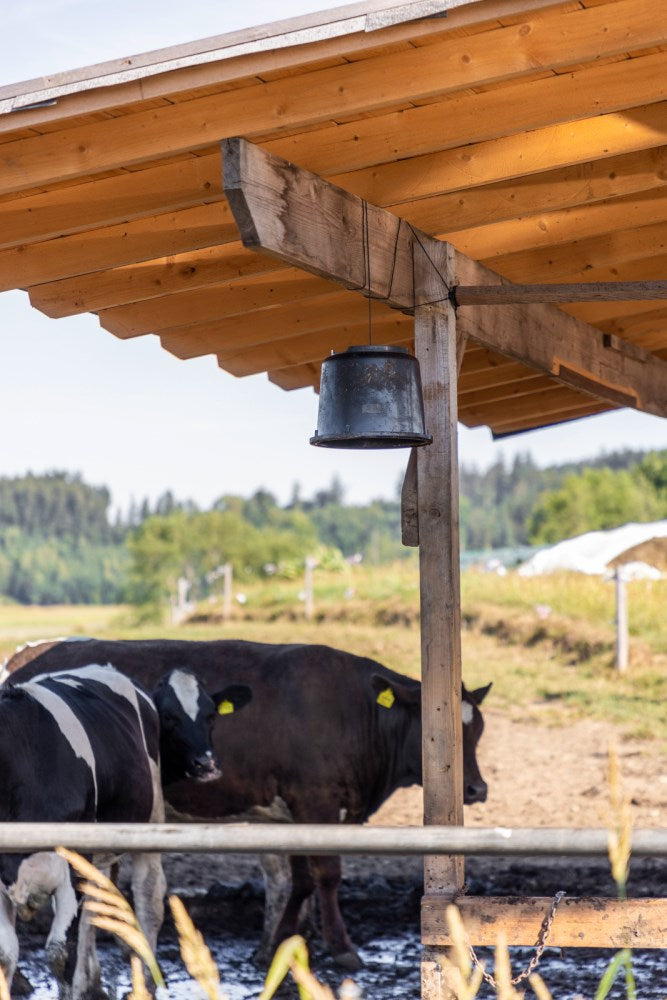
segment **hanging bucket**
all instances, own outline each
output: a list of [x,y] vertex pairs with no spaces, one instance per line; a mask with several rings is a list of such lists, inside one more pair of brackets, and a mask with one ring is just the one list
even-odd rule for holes
[[418,360],[403,347],[367,345],[350,347],[344,352],[333,354],[322,362],[317,431],[309,443],[321,447],[361,449],[411,447],[430,444],[433,438],[425,433],[423,400]]

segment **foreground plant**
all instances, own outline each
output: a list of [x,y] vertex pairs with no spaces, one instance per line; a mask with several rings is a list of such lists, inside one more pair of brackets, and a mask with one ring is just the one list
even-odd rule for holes
[[[446,916],[449,933],[453,943],[450,953],[449,963],[452,974],[450,985],[457,1000],[475,1000],[485,979],[496,989],[499,1000],[521,1000],[524,994],[516,990],[513,980],[508,945],[504,934],[499,934],[495,954],[495,976],[486,975],[484,966],[473,960],[473,955],[459,910],[455,905],[449,905],[446,911]],[[539,975],[533,972],[528,978],[537,1000],[553,1000],[552,996]]]
[[129,903],[110,879],[79,854],[62,847],[57,847],[56,852],[68,861],[71,866],[83,879],[79,887],[86,897],[84,909],[93,914],[91,921],[93,926],[110,932],[120,939],[142,960],[149,971],[156,986],[164,987],[165,983],[154,954]]
[[[614,747],[609,747],[609,758],[610,814],[608,842],[608,850],[612,876],[616,884],[618,897],[622,901],[627,900],[627,884],[631,851],[632,827],[630,805],[622,787],[617,751]],[[608,995],[620,969],[624,969],[627,1000],[636,1000],[637,995],[635,978],[632,966],[632,955],[630,949],[622,949],[614,955],[602,978],[595,995],[595,1000],[604,1000]]]
[[[258,1000],[271,1000],[289,971],[297,984],[300,1000],[336,1000],[335,995],[329,987],[319,982],[310,969],[308,951],[305,940],[299,935],[294,935],[281,943],[277,949],[267,974],[264,987]],[[358,1000],[361,996],[361,992],[352,980],[346,979],[341,985],[339,992],[339,1000]]]

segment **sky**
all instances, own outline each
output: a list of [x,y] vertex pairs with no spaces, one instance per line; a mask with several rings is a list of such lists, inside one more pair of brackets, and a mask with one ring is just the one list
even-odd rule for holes
[[[261,487],[274,493],[281,504],[288,501],[297,482],[304,498],[340,479],[348,503],[365,503],[376,497],[394,497],[408,458],[404,449],[369,453],[314,448],[307,443],[317,423],[317,396],[310,388],[287,393],[268,382],[264,374],[239,380],[219,370],[213,356],[181,362],[163,350],[153,335],[122,342],[100,328],[94,315],[52,320],[32,308],[24,292],[0,292],[0,342],[3,348],[0,382],[0,420],[4,429],[0,451],[0,477],[59,470],[80,474],[87,483],[110,487],[113,506],[125,512],[131,501],[154,500],[167,490],[206,507],[225,492],[248,496]],[[4,5],[0,17],[0,86],[335,6],[334,0],[245,0],[241,3],[224,0],[114,0],[25,0]],[[494,442],[488,429],[459,429],[459,461],[483,470],[501,457],[509,463],[516,454],[530,454],[539,466],[590,458],[622,447],[667,449],[667,421],[624,410]]]

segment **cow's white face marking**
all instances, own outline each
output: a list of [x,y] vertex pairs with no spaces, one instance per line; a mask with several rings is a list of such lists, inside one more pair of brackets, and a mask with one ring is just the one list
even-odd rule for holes
[[463,724],[470,724],[473,719],[473,707],[470,703],[466,701],[462,701],[461,708],[461,716]]
[[169,678],[169,685],[174,692],[181,706],[186,714],[192,721],[196,721],[199,710],[199,695],[200,691],[197,679],[191,674],[178,670],[174,670]]

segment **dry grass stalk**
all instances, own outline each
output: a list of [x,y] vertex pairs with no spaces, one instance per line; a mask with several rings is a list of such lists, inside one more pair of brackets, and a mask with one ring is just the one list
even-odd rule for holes
[[73,869],[86,880],[79,886],[86,896],[85,909],[92,913],[91,922],[93,926],[110,932],[122,941],[143,960],[157,986],[164,987],[165,983],[154,954],[144,934],[130,905],[110,879],[79,854],[58,846],[55,851],[66,859]]
[[130,956],[131,966],[131,973],[132,987],[131,991],[128,995],[127,1000],[153,1000],[149,992],[146,987],[143,972],[142,960],[136,955]]
[[192,977],[202,988],[210,1000],[219,1000],[220,994],[220,983],[219,972],[208,948],[205,943],[201,934],[195,927],[181,900],[176,896],[172,895],[168,899],[178,934],[182,959],[188,971]]
[[457,906],[449,905],[446,910],[446,916],[449,933],[453,942],[451,951],[450,964],[455,968],[457,975],[451,987],[456,991],[457,1000],[473,1000],[477,995],[483,979],[483,969],[479,967],[472,968],[472,962],[468,940],[461,916]]
[[626,898],[626,887],[629,871],[629,865],[631,850],[632,826],[630,805],[622,787],[617,750],[613,747],[609,747],[610,814],[608,841],[608,849],[612,874],[621,899]]
[[6,978],[4,972],[0,967],[0,1000],[11,1000],[10,993]]
[[332,991],[317,980],[310,971],[307,944],[301,935],[294,935],[281,943],[277,949],[267,974],[264,986],[258,1000],[270,1000],[290,970],[297,984],[300,1000],[335,1000]]
[[539,974],[534,973],[529,976],[529,982],[537,999],[538,1000],[553,1000],[552,995]]

